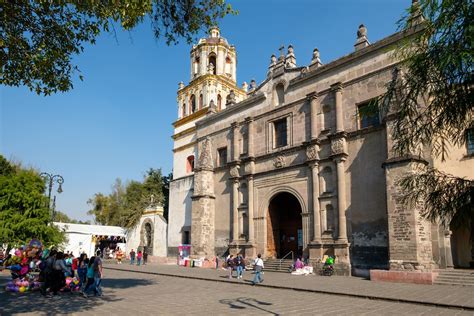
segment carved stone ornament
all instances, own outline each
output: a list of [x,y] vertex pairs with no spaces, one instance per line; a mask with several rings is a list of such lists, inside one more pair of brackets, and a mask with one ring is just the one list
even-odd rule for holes
[[331,146],[331,153],[334,155],[344,153],[344,140],[341,138],[340,138],[332,141]]
[[311,146],[307,147],[306,152],[307,160],[315,160],[319,158],[318,151],[318,146],[316,145],[309,145]]
[[210,140],[208,136],[207,138],[202,141],[199,159],[199,165],[201,168],[212,169],[213,167],[212,157]]
[[364,24],[361,24],[358,29],[357,34],[357,38],[360,38],[367,37],[367,29]]
[[235,166],[230,169],[230,173],[231,177],[233,177],[234,178],[239,177],[239,171],[240,167],[237,165]]
[[275,157],[273,161],[273,163],[276,169],[277,168],[281,168],[286,166],[286,164],[285,160],[283,156],[279,155],[280,156]]

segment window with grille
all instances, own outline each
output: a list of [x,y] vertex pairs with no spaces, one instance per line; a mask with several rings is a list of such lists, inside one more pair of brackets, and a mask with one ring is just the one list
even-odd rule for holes
[[287,139],[287,119],[285,118],[273,122],[274,130],[274,148],[284,147],[288,144]]
[[361,129],[380,125],[378,106],[374,105],[369,101],[358,106],[359,124],[359,128]]
[[474,128],[471,128],[466,131],[466,140],[467,154],[470,155],[474,155]]
[[225,147],[218,149],[218,160],[217,165],[220,167],[225,166],[227,162],[227,148]]

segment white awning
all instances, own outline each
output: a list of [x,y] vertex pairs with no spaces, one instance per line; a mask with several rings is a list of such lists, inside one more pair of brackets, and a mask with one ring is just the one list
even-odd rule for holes
[[72,233],[92,235],[107,236],[111,236],[126,237],[126,231],[124,228],[117,226],[93,225],[81,224],[66,223],[54,222],[53,224],[59,228],[67,233]]

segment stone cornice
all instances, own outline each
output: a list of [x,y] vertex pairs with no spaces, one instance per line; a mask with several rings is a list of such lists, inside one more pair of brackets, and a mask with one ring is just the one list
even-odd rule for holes
[[252,96],[240,102],[212,115],[196,123],[199,129],[200,125],[203,125],[209,123],[216,120],[223,119],[224,117],[239,111],[241,109],[254,103],[256,103],[266,99],[265,95],[263,93],[259,93]]
[[194,141],[192,142],[191,142],[187,144],[173,149],[173,152],[177,152],[185,149],[191,147],[195,146],[197,143],[198,142]]
[[391,35],[368,46],[360,50],[351,53],[327,64],[323,65],[308,72],[303,75],[305,76],[299,76],[291,80],[290,81],[290,86],[296,85],[306,81],[324,73],[335,70],[353,61],[358,59],[363,56],[372,54],[380,50],[385,49],[392,49],[389,47],[402,40],[415,35],[422,31],[425,27],[422,25],[418,25],[417,27],[406,30],[401,31]]
[[386,161],[382,163],[382,168],[387,168],[385,167],[397,164],[409,163],[413,162],[420,163],[426,165],[430,164],[425,159],[419,156],[413,155],[406,155],[408,156],[390,158],[386,160]]
[[191,127],[176,134],[172,135],[172,139],[174,139],[175,140],[184,136],[192,133],[196,131],[196,127],[194,126]]
[[209,107],[207,106],[203,108],[192,114],[178,120],[173,123],[174,128],[176,128],[194,120],[203,116],[207,114],[208,110]]
[[200,84],[204,83],[208,81],[217,81],[224,85],[229,89],[234,91],[236,93],[244,96],[248,93],[236,85],[236,82],[222,75],[206,74],[195,77],[196,78],[190,81],[188,85],[178,91],[178,99],[184,94],[186,94],[189,90],[194,88]]

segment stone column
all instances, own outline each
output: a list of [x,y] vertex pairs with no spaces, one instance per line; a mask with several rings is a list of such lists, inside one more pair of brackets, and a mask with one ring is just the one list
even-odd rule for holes
[[249,238],[249,243],[253,243],[254,239],[254,196],[253,198],[254,182],[253,175],[249,175],[248,180],[248,209],[249,227],[248,234],[249,232],[248,240]]
[[312,196],[313,218],[314,231],[313,242],[321,242],[321,222],[320,213],[319,194],[320,196],[319,187],[319,166],[318,162],[314,162],[311,166],[312,178]]
[[254,121],[252,117],[248,117],[247,116],[246,121],[248,125],[248,156],[250,157],[254,157],[254,125],[255,125]]
[[231,124],[232,132],[233,132],[232,145],[232,161],[238,161],[239,159],[239,152],[238,133],[238,124],[239,123],[235,122]]
[[311,129],[311,133],[310,137],[312,141],[313,140],[317,139],[319,133],[318,118],[318,111],[319,101],[317,95],[317,93],[312,93],[307,95],[308,100],[309,98],[310,106],[310,115]]
[[345,177],[345,157],[336,157],[337,175],[337,184],[338,206],[338,215],[339,223],[338,240],[342,242],[347,242],[346,214],[346,195],[345,184],[346,186]]
[[239,222],[238,213],[238,193],[239,182],[238,178],[234,178],[232,181],[232,198],[233,204],[232,202],[233,208],[232,206],[233,214],[233,240],[235,241],[239,239],[239,235],[238,234],[239,229],[238,220]]
[[339,82],[337,83],[332,85],[331,87],[333,90],[335,94],[335,99],[336,119],[336,132],[339,132],[344,130],[343,123],[343,118],[342,97],[342,84],[343,83]]
[[210,140],[211,139],[207,138],[199,142],[199,156],[195,170],[194,179],[194,189],[192,198],[192,210],[191,214],[192,218],[191,243],[192,246],[191,251],[193,257],[202,257],[211,258],[215,256],[215,206],[214,183],[214,178],[212,152]]

